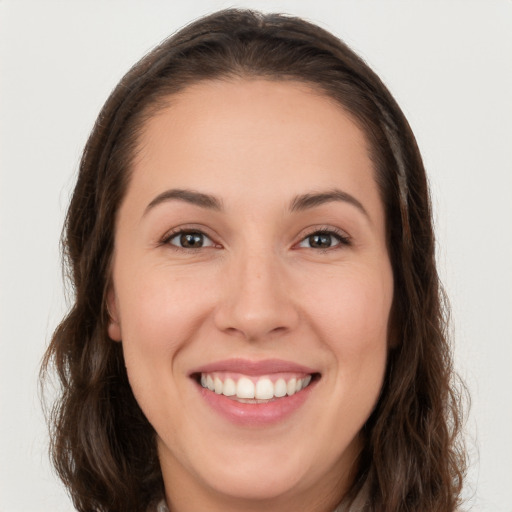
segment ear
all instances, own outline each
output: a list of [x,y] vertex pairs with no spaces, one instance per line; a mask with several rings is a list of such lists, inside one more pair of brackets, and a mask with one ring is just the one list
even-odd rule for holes
[[110,286],[107,294],[107,299],[106,303],[107,307],[107,311],[109,318],[108,328],[107,332],[109,337],[114,341],[120,342],[122,338],[121,333],[121,326],[119,318],[118,308],[116,295],[112,285]]

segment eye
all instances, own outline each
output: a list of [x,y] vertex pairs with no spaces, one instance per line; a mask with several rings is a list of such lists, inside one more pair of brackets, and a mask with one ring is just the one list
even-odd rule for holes
[[350,243],[349,238],[345,235],[332,231],[317,231],[310,234],[299,243],[299,247],[315,249],[327,249],[343,245],[349,245]]
[[180,231],[171,235],[165,242],[172,245],[182,249],[198,249],[206,247],[213,247],[215,244],[208,236],[203,233],[199,231]]

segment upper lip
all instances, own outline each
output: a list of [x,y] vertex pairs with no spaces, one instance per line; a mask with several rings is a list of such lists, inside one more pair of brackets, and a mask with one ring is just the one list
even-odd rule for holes
[[317,370],[297,363],[284,360],[274,359],[268,359],[256,361],[242,358],[232,358],[207,364],[197,368],[190,372],[190,375],[201,373],[222,372],[231,372],[254,376],[288,372],[313,374],[318,372]]

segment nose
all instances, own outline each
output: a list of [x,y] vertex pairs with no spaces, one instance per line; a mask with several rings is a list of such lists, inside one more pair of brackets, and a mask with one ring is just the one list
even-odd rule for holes
[[215,312],[215,321],[217,328],[227,333],[240,336],[250,341],[255,341],[286,333],[294,329],[298,323],[299,315],[285,272],[277,257],[272,254],[253,255],[240,257],[235,262],[231,261],[226,270],[225,280],[222,284],[222,297]]

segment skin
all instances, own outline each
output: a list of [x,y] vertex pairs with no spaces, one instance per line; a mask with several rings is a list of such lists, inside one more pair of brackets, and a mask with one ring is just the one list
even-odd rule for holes
[[[393,296],[393,277],[386,244],[384,211],[363,131],[340,106],[302,83],[241,79],[203,82],[169,98],[169,106],[149,120],[143,130],[127,193],[118,213],[109,306],[112,317],[108,333],[113,340],[122,341],[129,380],[139,404],[156,431],[167,500],[172,511],[332,511],[348,489],[361,447],[359,432],[375,406],[382,385],[388,346],[388,326]],[[205,403],[189,371],[205,364],[235,357],[253,360],[277,358],[314,368],[321,376],[301,407],[283,420],[266,427],[235,425]],[[166,199],[148,208],[155,198],[169,189],[185,189],[215,196],[223,209],[215,210],[180,199]],[[295,197],[335,190],[348,194],[356,201],[337,198],[302,210],[289,209]],[[205,234],[203,247],[183,249],[175,232],[183,228]],[[335,231],[328,248],[311,247],[311,233],[320,230]],[[339,241],[338,233],[350,242]]]

